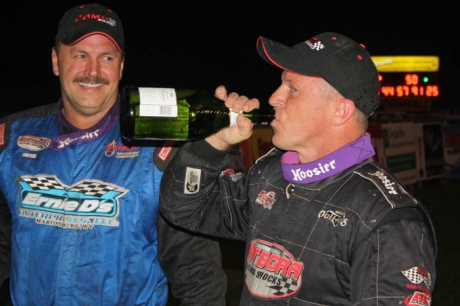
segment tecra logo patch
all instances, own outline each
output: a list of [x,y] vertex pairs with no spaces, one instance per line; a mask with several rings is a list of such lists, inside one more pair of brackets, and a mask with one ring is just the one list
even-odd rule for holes
[[302,287],[302,273],[304,269],[304,263],[298,260],[281,245],[261,240],[253,240],[250,245],[247,259],[247,267],[245,273],[245,280],[248,290],[254,295],[266,298],[275,299],[281,299],[295,294]]
[[421,292],[414,292],[413,294],[405,298],[404,303],[407,306],[430,306],[431,304],[431,296],[428,295]]

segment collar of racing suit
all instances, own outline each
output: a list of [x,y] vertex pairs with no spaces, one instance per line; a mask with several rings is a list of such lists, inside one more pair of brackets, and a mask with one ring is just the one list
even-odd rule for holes
[[320,159],[307,163],[301,164],[299,161],[297,152],[289,151],[283,154],[281,162],[284,178],[289,182],[302,184],[309,183],[324,179],[340,172],[373,156],[375,153],[374,149],[371,143],[370,134],[366,132],[362,138],[350,143],[328,155]]
[[58,104],[57,119],[60,127],[63,134],[53,138],[49,147],[53,150],[58,151],[62,150],[69,146],[74,144],[91,142],[100,138],[119,121],[119,115],[120,95],[118,95],[116,102],[102,120],[92,127],[87,129],[82,130],[75,127],[69,123],[63,114],[62,110],[63,106],[62,97]]

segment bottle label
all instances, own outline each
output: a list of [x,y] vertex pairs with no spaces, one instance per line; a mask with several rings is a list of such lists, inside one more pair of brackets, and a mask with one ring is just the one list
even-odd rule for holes
[[236,119],[239,113],[238,113],[231,111],[230,111],[229,115],[230,119],[229,117],[230,121],[230,126],[232,126],[236,125]]
[[139,109],[139,116],[144,117],[178,117],[178,110],[176,94],[174,88],[155,88],[139,87],[140,102]]

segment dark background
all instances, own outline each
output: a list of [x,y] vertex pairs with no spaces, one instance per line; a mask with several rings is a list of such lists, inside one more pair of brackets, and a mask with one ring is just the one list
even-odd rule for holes
[[[124,74],[121,85],[183,87],[201,88],[213,92],[216,86],[223,84],[230,90],[258,98],[266,105],[267,99],[280,82],[280,71],[262,60],[256,52],[255,43],[258,36],[262,35],[288,45],[296,44],[322,32],[333,31],[346,35],[365,45],[372,55],[436,55],[440,57],[439,81],[441,94],[436,102],[453,114],[460,114],[459,63],[455,50],[459,40],[459,31],[443,22],[455,23],[446,7],[443,11],[432,5],[426,10],[422,4],[417,4],[417,10],[388,3],[381,3],[365,6],[359,3],[346,2],[347,7],[340,8],[328,1],[323,3],[263,2],[255,3],[230,1],[201,4],[194,2],[155,2],[142,0],[125,0],[121,1],[99,1],[118,13],[125,27],[126,57]],[[51,67],[51,52],[59,20],[67,9],[85,2],[77,1],[18,1],[2,2],[0,11],[0,115],[58,101],[60,95],[58,78],[53,75]],[[459,285],[459,233],[457,226],[459,187],[448,182],[449,191],[438,185],[428,186],[420,184],[416,193],[432,212],[439,239],[440,252],[437,262],[438,276],[433,305],[457,305],[457,297],[453,293]],[[240,290],[241,276],[237,273],[236,287],[232,294],[237,300]],[[11,305],[4,300],[7,290],[4,285],[1,293],[0,305]],[[241,273],[240,261],[237,261],[235,271]],[[225,258],[238,258],[227,254]]]
[[[457,111],[459,95],[457,83],[459,74],[454,56],[454,46],[459,41],[457,32],[424,17],[416,21],[407,19],[411,14],[397,15],[397,9],[380,17],[366,8],[341,8],[314,8],[304,8],[300,6],[281,2],[271,8],[249,3],[221,2],[207,5],[188,2],[180,3],[172,1],[160,3],[136,0],[124,1],[99,1],[118,13],[124,25],[127,55],[124,74],[121,85],[184,87],[200,88],[213,92],[216,86],[224,84],[229,90],[259,98],[263,104],[280,82],[280,71],[262,60],[256,52],[255,43],[259,34],[289,45],[293,45],[322,32],[331,31],[342,33],[365,45],[372,55],[436,55],[440,57],[440,96],[438,100],[450,110]],[[52,4],[42,1],[28,2],[19,0],[2,4],[0,8],[0,32],[2,36],[0,44],[1,73],[0,88],[2,100],[0,112],[10,112],[38,105],[56,102],[60,95],[58,78],[53,75],[51,68],[51,52],[59,20],[67,9],[85,2],[77,1],[59,1]]]

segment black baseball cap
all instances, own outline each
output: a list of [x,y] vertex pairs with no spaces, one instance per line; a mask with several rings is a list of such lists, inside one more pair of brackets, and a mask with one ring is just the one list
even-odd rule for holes
[[341,34],[329,32],[316,35],[307,40],[290,47],[261,36],[257,39],[257,50],[261,57],[268,62],[284,70],[308,76],[321,77],[346,98],[352,100],[356,106],[360,110],[369,118],[379,105],[379,97],[380,83],[378,79],[378,73],[369,53],[364,46]]
[[97,3],[78,5],[70,9],[64,14],[59,23],[58,30],[55,41],[56,47],[61,42],[67,45],[73,45],[87,37],[96,34],[104,35],[112,41],[120,52],[123,52],[124,48],[124,33],[121,21],[116,13],[110,9]]

